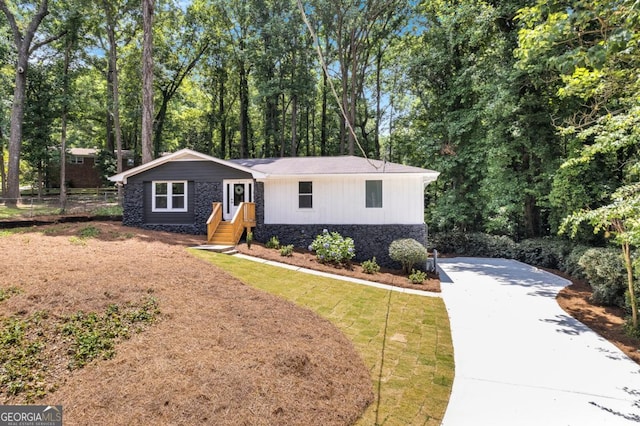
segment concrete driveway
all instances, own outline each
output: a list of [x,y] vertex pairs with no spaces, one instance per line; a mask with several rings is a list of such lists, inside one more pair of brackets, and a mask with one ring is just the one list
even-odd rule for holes
[[590,426],[640,425],[640,367],[610,343],[564,312],[554,300],[558,290],[571,283],[554,275],[513,260],[498,259],[455,258],[440,260],[442,293],[450,317],[455,357],[455,378],[451,396],[442,426],[521,426],[525,425],[548,426],[563,425]]

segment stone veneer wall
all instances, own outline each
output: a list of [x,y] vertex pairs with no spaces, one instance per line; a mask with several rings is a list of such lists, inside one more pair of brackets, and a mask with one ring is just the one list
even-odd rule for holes
[[358,262],[371,259],[375,256],[378,264],[384,267],[400,269],[401,265],[390,258],[387,250],[392,241],[402,238],[412,238],[426,245],[426,224],[412,225],[304,225],[264,224],[256,227],[254,231],[254,239],[259,242],[264,243],[269,240],[272,236],[276,236],[282,245],[292,244],[296,247],[307,248],[318,235],[325,229],[331,232],[337,232],[344,237],[351,237],[354,242],[356,254],[354,260]]
[[146,229],[198,235],[207,233],[206,226],[206,222],[212,211],[212,202],[221,202],[223,197],[222,182],[195,182],[195,199],[193,200],[194,214],[194,221],[190,224],[148,223],[145,221],[144,204],[144,184],[141,182],[127,183],[124,189],[123,221],[123,225],[137,227]]

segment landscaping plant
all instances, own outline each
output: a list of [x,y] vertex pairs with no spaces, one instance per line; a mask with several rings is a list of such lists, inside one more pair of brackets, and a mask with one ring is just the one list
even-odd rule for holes
[[322,234],[318,235],[309,247],[310,250],[315,252],[318,260],[322,263],[333,263],[340,264],[349,262],[355,255],[355,249],[353,240],[349,237],[343,237],[337,232],[330,232],[326,229],[324,229]]
[[267,241],[266,245],[265,243],[266,248],[278,249],[280,247],[280,243],[278,238],[277,236],[273,236]]
[[362,263],[362,268],[365,273],[374,275],[380,271],[380,267],[377,263],[375,255],[371,260],[367,260],[363,262]]
[[427,276],[426,272],[419,270],[412,269],[411,273],[408,278],[411,283],[416,284],[421,284],[426,280]]
[[424,246],[414,239],[399,239],[392,242],[389,247],[389,255],[392,260],[402,263],[402,269],[405,274],[410,274],[415,264],[424,264],[428,258],[428,254],[427,250]]
[[292,256],[294,246],[292,245],[287,245],[280,247],[280,255],[284,257],[288,257]]

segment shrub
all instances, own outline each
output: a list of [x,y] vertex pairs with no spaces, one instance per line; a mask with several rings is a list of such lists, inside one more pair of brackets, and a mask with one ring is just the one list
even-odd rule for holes
[[514,258],[514,254],[516,249],[516,243],[510,238],[506,236],[499,236],[482,233],[447,232],[443,233],[437,233],[432,235],[429,242],[429,247],[436,249],[442,253],[472,256],[498,258]]
[[280,255],[284,257],[288,257],[292,256],[294,246],[292,245],[287,245],[280,247]]
[[421,284],[426,280],[427,276],[426,272],[419,270],[412,269],[411,273],[408,278],[411,283],[416,284]]
[[562,259],[559,264],[559,269],[574,278],[586,280],[586,276],[584,268],[579,263],[580,259],[590,247],[583,245],[577,245],[571,250],[569,254]]
[[515,246],[514,254],[516,259],[527,264],[546,268],[559,269],[563,260],[571,251],[572,247],[570,242],[563,239],[552,237],[545,237],[543,238],[535,238],[523,240]]
[[380,267],[377,263],[375,255],[371,260],[367,260],[362,263],[361,265],[364,272],[368,274],[372,274],[372,275],[376,274],[380,271]]
[[253,240],[253,234],[251,231],[247,232],[246,241],[246,242],[248,249],[251,249],[251,247]]
[[310,249],[316,253],[316,256],[319,262],[324,263],[335,263],[339,264],[349,262],[355,255],[355,249],[353,240],[349,237],[342,237],[338,232],[330,232],[325,229],[322,234],[317,236],[310,246]]
[[280,247],[280,243],[278,237],[276,236],[272,236],[267,242],[265,245],[268,248],[274,249],[278,249]]
[[598,304],[625,307],[625,293],[627,289],[626,270],[619,251],[615,249],[603,248],[592,248],[585,251],[578,263],[583,267],[587,279],[593,291],[592,296],[592,301]]
[[389,247],[389,255],[392,260],[402,263],[402,269],[404,273],[409,274],[415,264],[424,264],[428,258],[428,254],[427,250],[424,246],[414,239],[399,239],[392,242]]

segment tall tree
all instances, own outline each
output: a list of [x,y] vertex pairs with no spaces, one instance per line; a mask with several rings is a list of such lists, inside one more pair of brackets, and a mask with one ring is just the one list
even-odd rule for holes
[[[168,112],[170,102],[178,92],[185,79],[190,75],[209,47],[210,43],[208,36],[204,31],[203,27],[198,20],[191,7],[185,12],[178,8],[173,7],[157,13],[159,28],[156,39],[155,50],[155,56],[162,65],[162,70],[156,79],[156,84],[159,88],[161,97],[160,104],[155,118],[154,141],[154,154],[157,158],[163,148],[162,143],[163,132]],[[176,28],[180,28],[180,36],[176,36]]]
[[142,96],[142,134],[141,138],[142,152],[142,162],[145,163],[153,160],[153,139],[152,141],[154,111],[153,92],[153,16],[155,0],[142,0],[143,33],[142,72],[143,85]]
[[73,10],[67,22],[67,31],[65,37],[63,37],[63,49],[62,82],[61,86],[62,92],[62,98],[60,108],[60,176],[59,180],[60,184],[60,206],[61,212],[65,212],[67,199],[66,176],[67,131],[71,100],[70,68],[78,41],[81,22],[80,15],[77,10]]
[[[19,167],[22,139],[26,86],[30,55],[39,48],[59,38],[62,34],[51,36],[35,42],[34,38],[41,23],[49,12],[47,0],[43,0],[33,8],[29,7],[17,14],[15,6],[9,7],[5,0],[0,0],[0,8],[6,17],[12,32],[14,45],[17,56],[15,68],[15,78],[11,119],[11,128],[8,148],[9,154],[6,201],[7,206],[15,206],[20,196]],[[28,11],[35,9],[29,22],[18,22],[16,16],[20,17],[28,15]]]

